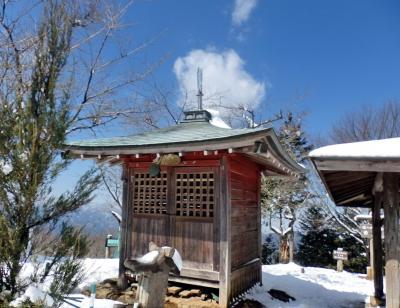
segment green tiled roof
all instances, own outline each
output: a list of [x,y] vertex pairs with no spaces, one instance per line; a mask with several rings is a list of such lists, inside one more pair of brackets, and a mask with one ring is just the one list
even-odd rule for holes
[[88,140],[76,141],[67,143],[67,147],[82,147],[87,148],[94,147],[132,147],[153,146],[166,144],[187,143],[216,140],[220,139],[221,140],[241,136],[257,134],[261,132],[270,130],[272,128],[240,129],[229,129],[217,127],[207,122],[190,122],[186,123],[182,123],[171,127],[165,128],[130,136],[122,137],[103,138]]

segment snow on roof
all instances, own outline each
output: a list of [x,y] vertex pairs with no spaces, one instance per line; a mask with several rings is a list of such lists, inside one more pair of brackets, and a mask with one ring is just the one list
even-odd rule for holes
[[312,158],[360,158],[383,159],[397,158],[400,159],[400,138],[391,138],[387,139],[375,140],[350,143],[331,145],[327,146],[316,149],[310,152],[309,156]]
[[217,127],[231,129],[231,127],[227,124],[224,121],[220,115],[220,113],[218,110],[210,109],[206,109],[211,115],[212,117],[210,122],[212,125]]

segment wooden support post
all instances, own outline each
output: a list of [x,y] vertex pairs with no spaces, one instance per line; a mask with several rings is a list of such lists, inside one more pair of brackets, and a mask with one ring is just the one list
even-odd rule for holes
[[261,199],[261,187],[262,183],[261,182],[262,178],[261,176],[261,172],[258,173],[257,190],[257,208],[258,206],[257,213],[257,227],[258,247],[258,256],[260,261],[259,272],[259,283],[261,287],[263,285],[262,278],[262,264],[261,266],[263,244],[262,231],[262,226]]
[[343,272],[343,260],[338,259],[337,262],[337,271],[339,272]]
[[348,253],[347,251],[343,251],[343,248],[337,248],[337,250],[334,250],[333,253],[333,258],[337,260],[337,270],[338,272],[342,272],[343,270],[343,260],[348,260]]
[[124,262],[128,257],[127,244],[128,246],[128,236],[129,230],[127,230],[128,197],[129,191],[128,193],[129,184],[128,186],[129,178],[129,174],[127,165],[123,164],[123,173],[122,177],[123,183],[123,188],[122,213],[121,217],[122,217],[120,228],[120,237],[121,239],[120,246],[119,267],[118,286],[121,289],[126,289],[128,284],[125,275],[125,269]]
[[399,193],[399,173],[383,173],[384,195],[384,221],[385,243],[385,255],[386,263],[385,267],[386,279],[386,308],[400,308],[400,238],[399,234],[400,230],[399,224],[400,220]]
[[220,208],[219,214],[220,216],[220,267],[219,300],[219,305],[221,308],[225,308],[229,307],[231,280],[231,232],[231,224],[229,192],[230,182],[227,156],[223,156],[223,162],[220,168]]
[[370,238],[369,241],[370,259],[370,266],[367,266],[367,279],[369,280],[373,280],[374,278],[374,249],[373,238]]
[[374,282],[374,294],[375,298],[380,299],[383,297],[383,256],[382,241],[381,228],[382,224],[381,222],[380,211],[382,203],[382,192],[375,191],[374,198],[374,203],[372,211],[372,231],[373,235],[371,243],[372,247],[371,252],[371,260],[372,274]]
[[108,234],[106,238],[105,253],[105,257],[106,259],[110,258],[110,248],[107,244],[107,240],[112,238],[112,235],[110,234]]

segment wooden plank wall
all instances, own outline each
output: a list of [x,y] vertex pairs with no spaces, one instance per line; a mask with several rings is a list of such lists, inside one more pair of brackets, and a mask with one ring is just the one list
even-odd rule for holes
[[213,270],[213,260],[214,256],[213,245],[213,220],[208,221],[206,220],[201,221],[195,218],[194,219],[188,218],[176,218],[175,231],[173,245],[182,255],[184,268]]
[[231,160],[230,168],[231,188],[231,233],[232,241],[231,262],[233,270],[250,261],[259,257],[259,214],[260,209],[259,200],[259,181],[260,173],[258,166],[247,161],[236,158]]
[[257,283],[261,281],[261,275],[260,268],[261,264],[260,260],[254,260],[254,262],[251,262],[240,268],[234,271],[231,276],[231,297],[236,297],[246,291]]
[[141,256],[145,254],[149,251],[149,244],[151,241],[155,243],[159,246],[163,246],[168,245],[167,228],[167,224],[168,216],[164,215],[154,215],[150,216],[142,215],[134,215],[132,218],[131,253],[130,257],[137,256]]
[[258,165],[238,156],[233,156],[230,160],[230,168],[229,172],[230,176],[231,218],[231,286],[231,292],[230,297],[233,298],[244,292],[257,283],[261,281],[261,276],[260,245],[261,241],[260,234],[261,230],[260,215],[260,198],[259,194],[260,184],[260,170]]

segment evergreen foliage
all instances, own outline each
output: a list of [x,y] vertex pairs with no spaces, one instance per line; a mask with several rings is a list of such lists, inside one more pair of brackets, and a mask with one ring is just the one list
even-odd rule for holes
[[28,281],[21,281],[18,277],[23,265],[33,255],[39,252],[39,247],[33,236],[46,229],[52,231],[63,216],[76,210],[92,200],[92,193],[99,182],[99,177],[94,170],[87,171],[77,183],[73,191],[56,196],[52,192],[52,185],[57,176],[68,166],[69,161],[60,159],[60,150],[65,142],[67,131],[71,124],[71,107],[68,102],[71,94],[63,77],[63,72],[71,50],[71,39],[74,17],[65,2],[48,0],[46,3],[30,55],[29,66],[22,65],[19,52],[14,52],[15,58],[11,60],[7,58],[8,63],[13,64],[15,78],[2,79],[0,90],[0,267],[0,297],[5,302],[11,300],[28,285],[33,282],[43,281],[51,272],[58,280],[52,289],[53,294],[70,291],[79,279],[79,262],[76,260],[86,252],[87,241],[80,230],[74,230],[66,225],[61,228],[61,236],[57,242],[41,243],[47,246],[45,252],[50,258],[50,262],[46,270],[36,274]]
[[346,251],[349,253],[349,260],[344,262],[344,269],[350,272],[361,273],[365,273],[368,265],[368,260],[367,256],[365,252],[366,249],[364,245],[357,241],[351,236],[347,233],[343,233],[339,238],[338,247],[342,247]]
[[367,264],[367,259],[364,253],[365,249],[362,244],[357,241],[344,230],[330,223],[330,219],[318,205],[312,205],[303,213],[299,221],[299,225],[303,235],[300,241],[298,251],[296,258],[299,263],[304,266],[308,266],[336,268],[336,260],[333,259],[332,252],[338,248],[342,248],[349,253],[349,260],[344,262],[344,269],[351,272],[365,272]]
[[307,140],[305,133],[302,127],[302,122],[301,115],[294,116],[292,112],[288,112],[284,119],[282,124],[279,129],[278,135],[281,143],[294,160],[301,163],[306,159],[309,152],[312,148],[311,144]]
[[299,221],[299,225],[302,232],[302,237],[300,241],[297,255],[297,259],[300,264],[304,266],[332,267],[336,264],[332,257],[332,251],[338,247],[338,240],[337,233],[329,227],[326,216],[320,207],[314,205],[308,208],[302,215]]
[[[285,263],[293,261],[294,251],[294,227],[297,217],[297,212],[311,196],[307,189],[306,180],[306,176],[303,175],[298,178],[268,177],[264,177],[262,181],[261,198],[262,205],[266,213],[269,217],[269,223],[271,230],[277,234],[279,238],[279,256],[280,262]],[[295,116],[290,112],[285,115],[283,122],[279,128],[278,135],[280,141],[285,150],[298,162],[304,162],[308,153],[311,148],[302,129],[302,122],[300,116]]]
[[262,264],[268,264],[266,265],[274,264],[278,263],[279,259],[279,252],[278,247],[273,238],[272,234],[269,234],[266,238],[264,244],[263,242],[262,251]]

